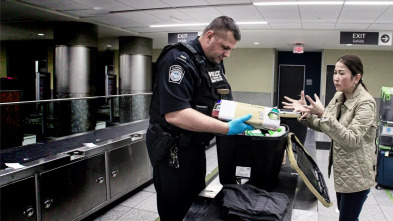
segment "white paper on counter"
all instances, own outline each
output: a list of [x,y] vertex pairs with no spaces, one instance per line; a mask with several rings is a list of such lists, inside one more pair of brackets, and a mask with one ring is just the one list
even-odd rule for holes
[[26,167],[24,166],[19,163],[5,163],[6,166],[12,168],[17,169]]
[[96,147],[98,146],[93,143],[83,143],[84,146],[92,148],[92,147]]

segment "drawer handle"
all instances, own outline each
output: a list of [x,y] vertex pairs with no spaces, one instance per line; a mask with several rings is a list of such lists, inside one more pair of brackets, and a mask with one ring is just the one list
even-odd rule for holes
[[102,184],[104,181],[104,177],[100,176],[102,177],[100,177],[97,179],[96,180],[97,183]]
[[130,137],[131,137],[131,141],[134,141],[139,140],[143,138],[143,135],[139,133],[134,133],[136,134],[131,134]]
[[48,198],[44,200],[44,208],[46,209],[50,208],[51,204],[52,206],[53,200],[53,199]]
[[23,215],[27,217],[32,217],[34,214],[34,208],[32,206],[28,206],[24,212],[23,210]]
[[114,170],[111,172],[112,176],[112,177],[116,177],[118,174],[118,170],[116,170],[118,169]]

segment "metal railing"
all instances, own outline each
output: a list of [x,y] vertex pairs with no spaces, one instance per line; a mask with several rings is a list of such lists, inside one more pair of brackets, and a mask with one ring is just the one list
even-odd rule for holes
[[5,149],[13,147],[26,145],[37,142],[45,141],[49,142],[58,139],[62,137],[118,125],[135,121],[149,118],[148,111],[150,104],[152,93],[142,93],[102,96],[53,99],[0,103],[2,119],[1,124],[1,149]]

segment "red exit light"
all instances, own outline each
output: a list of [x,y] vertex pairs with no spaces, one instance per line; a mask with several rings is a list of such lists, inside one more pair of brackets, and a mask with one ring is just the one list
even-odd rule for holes
[[304,46],[302,45],[294,45],[293,48],[293,53],[298,54],[302,54],[304,51]]

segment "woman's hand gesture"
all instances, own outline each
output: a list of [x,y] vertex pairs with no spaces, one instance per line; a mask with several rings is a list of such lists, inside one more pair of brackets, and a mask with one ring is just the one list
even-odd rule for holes
[[314,95],[315,101],[313,101],[311,97],[307,95],[306,97],[310,104],[309,106],[305,105],[304,107],[308,110],[307,113],[312,114],[314,114],[318,116],[318,117],[322,117],[325,108],[324,107],[318,96],[315,93]]
[[282,102],[284,109],[290,109],[294,111],[292,112],[306,112],[309,110],[304,107],[305,106],[307,106],[306,99],[305,101],[304,91],[301,91],[301,97],[299,100],[295,100],[286,96],[283,97],[289,102]]

